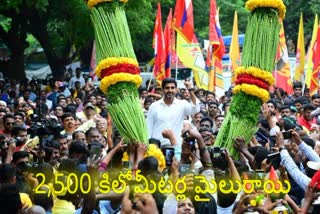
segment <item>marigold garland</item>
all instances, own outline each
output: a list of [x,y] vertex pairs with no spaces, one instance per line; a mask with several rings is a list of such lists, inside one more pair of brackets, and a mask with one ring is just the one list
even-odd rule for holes
[[[153,144],[149,144],[146,153],[144,154],[144,158],[151,156],[155,157],[158,160],[159,168],[162,172],[165,169],[166,165],[165,158],[162,152],[157,146]],[[127,152],[125,152],[123,153],[122,162],[129,161],[129,157]]]
[[121,73],[115,73],[113,74],[105,77],[101,80],[100,85],[100,89],[105,93],[107,93],[107,90],[109,87],[110,86],[120,82],[132,82],[138,87],[141,85],[142,81],[142,80],[141,76],[137,74]]
[[[88,0],[87,4],[90,9],[99,4],[105,2],[111,2],[115,0]],[[119,2],[126,3],[129,1],[127,0],[118,0]]]
[[110,57],[100,61],[95,70],[97,76],[100,78],[101,72],[104,69],[106,69],[112,66],[120,64],[131,64],[135,66],[139,67],[139,65],[136,59],[131,58],[127,57]]
[[242,91],[247,94],[250,95],[257,97],[263,102],[265,102],[269,100],[269,92],[267,90],[260,88],[255,85],[246,84],[242,84],[240,85],[236,85],[233,90],[233,93],[236,94]]
[[270,85],[274,85],[275,81],[274,78],[270,72],[254,67],[250,67],[246,68],[242,66],[236,69],[236,76],[243,74],[249,74],[257,78],[261,79],[265,81]]
[[283,2],[282,0],[248,0],[246,3],[246,8],[251,11],[255,10],[257,8],[275,8],[278,10],[279,16],[279,17],[283,19],[285,16],[286,11],[286,7]]

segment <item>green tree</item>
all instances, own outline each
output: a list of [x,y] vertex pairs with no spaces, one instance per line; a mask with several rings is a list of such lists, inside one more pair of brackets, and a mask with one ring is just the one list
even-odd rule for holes
[[0,5],[0,14],[12,20],[9,30],[6,32],[3,26],[0,30],[0,37],[11,51],[11,63],[9,77],[22,79],[24,76],[24,51],[27,46],[26,41],[27,31],[34,36],[43,48],[55,79],[62,79],[64,71],[64,66],[68,64],[78,56],[81,48],[91,45],[93,37],[93,32],[90,20],[89,11],[83,0],[70,0],[66,1],[62,0],[9,0]]

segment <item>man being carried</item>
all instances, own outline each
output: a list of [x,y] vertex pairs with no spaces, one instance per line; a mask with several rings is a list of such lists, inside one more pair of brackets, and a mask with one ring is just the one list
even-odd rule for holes
[[181,146],[182,142],[181,133],[185,116],[195,114],[200,111],[200,103],[198,99],[197,99],[191,86],[191,82],[187,81],[185,83],[186,89],[190,91],[191,101],[190,103],[185,100],[180,100],[175,98],[175,94],[177,93],[177,82],[172,78],[166,78],[162,83],[162,87],[164,96],[163,98],[155,102],[150,106],[147,117],[147,122],[149,134],[149,138],[153,138],[161,140],[161,147],[166,146],[171,144],[167,139],[164,139],[161,133],[166,129],[172,129],[177,140],[177,144]]

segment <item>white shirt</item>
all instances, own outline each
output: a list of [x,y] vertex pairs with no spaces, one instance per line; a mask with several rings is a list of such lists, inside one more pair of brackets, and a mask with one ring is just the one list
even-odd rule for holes
[[83,77],[81,75],[78,79],[76,76],[74,76],[70,79],[69,84],[69,88],[72,89],[70,88],[75,88],[75,82],[78,81],[80,82],[81,87],[85,85],[85,81]]
[[181,132],[183,127],[183,123],[185,116],[190,115],[194,115],[200,111],[200,102],[197,98],[195,106],[191,101],[190,103],[185,100],[181,100],[174,98],[173,104],[169,105],[165,104],[163,98],[150,105],[147,117],[147,122],[149,134],[149,138],[153,138],[157,139],[161,141],[161,146],[171,145],[168,139],[163,138],[162,131],[166,129],[170,129],[174,132],[178,145],[182,144]]

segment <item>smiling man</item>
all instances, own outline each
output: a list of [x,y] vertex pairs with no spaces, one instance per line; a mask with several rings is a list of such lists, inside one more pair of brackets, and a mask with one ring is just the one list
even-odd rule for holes
[[190,93],[191,101],[190,103],[185,100],[180,100],[175,98],[175,94],[177,93],[177,82],[172,78],[166,78],[162,83],[162,88],[164,97],[161,99],[153,103],[149,108],[147,117],[147,121],[149,133],[149,138],[153,138],[161,140],[161,147],[171,145],[169,141],[162,136],[162,131],[166,129],[172,129],[177,140],[177,144],[181,146],[182,142],[181,133],[185,116],[190,115],[194,115],[200,111],[200,101],[197,99],[191,86],[191,82],[187,81],[185,83],[186,88]]

